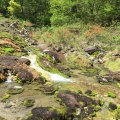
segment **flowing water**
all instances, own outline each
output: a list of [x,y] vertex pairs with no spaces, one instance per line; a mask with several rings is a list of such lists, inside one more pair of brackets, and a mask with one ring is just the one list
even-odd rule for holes
[[75,82],[75,81],[71,79],[65,78],[57,74],[54,74],[44,70],[39,66],[36,59],[36,55],[32,54],[28,55],[30,56],[24,56],[21,58],[26,58],[30,60],[31,62],[30,67],[35,69],[37,71],[41,73],[43,77],[44,76],[47,80],[50,80],[54,82]]
[[13,77],[12,73],[8,70],[8,74],[6,82],[8,83],[12,83],[13,79]]

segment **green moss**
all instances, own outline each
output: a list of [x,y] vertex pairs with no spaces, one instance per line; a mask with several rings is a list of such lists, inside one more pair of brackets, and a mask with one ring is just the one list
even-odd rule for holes
[[117,96],[112,92],[108,92],[108,97],[115,98]]
[[102,106],[104,105],[104,101],[102,100],[100,100],[100,104],[99,102],[100,106]]
[[99,74],[100,70],[96,68],[91,68],[81,67],[80,70],[87,76],[91,77],[96,75]]
[[49,59],[49,55],[40,55],[38,54],[36,59],[38,64],[39,64],[40,67],[47,71],[51,72],[52,73],[56,73],[62,76],[67,77],[67,76],[60,72],[57,68],[53,67],[48,67],[50,68],[45,67],[45,65],[40,61],[43,61],[39,59],[42,59],[44,56],[46,60],[47,59],[49,62],[53,62],[53,59],[52,61],[50,57]]
[[117,87],[120,88],[120,83],[117,83]]
[[19,94],[23,92],[25,90],[21,88],[17,89],[13,88],[11,89],[6,93],[14,95],[15,94]]
[[25,120],[27,120],[34,114],[30,113],[25,116]]
[[96,112],[100,110],[101,110],[101,106],[97,105],[94,107],[94,109]]
[[53,110],[57,111],[58,115],[59,114],[65,115],[67,111],[67,108],[65,107],[61,108],[49,108],[49,111],[55,111]]
[[10,97],[9,93],[8,95],[7,93],[6,95],[2,97],[2,101],[4,101]]
[[96,93],[92,92],[92,93],[88,95],[93,97],[97,95]]
[[94,112],[88,116],[92,117],[95,117],[96,116],[96,112]]
[[3,48],[0,50],[6,53],[14,53],[15,49],[14,51],[14,48]]
[[58,89],[58,88],[51,85],[46,85],[45,89],[44,87],[40,87],[40,91],[41,91],[45,94],[50,95],[54,94]]
[[22,82],[17,76],[16,81],[17,83],[22,84]]
[[35,100],[31,99],[28,99],[23,101],[23,105],[26,107],[32,107],[34,104]]
[[118,120],[120,119],[120,108],[118,108],[115,112],[115,119]]
[[78,103],[83,106],[85,105],[85,103],[81,101]]
[[104,62],[105,60],[104,66],[105,64],[105,68],[106,67],[110,70],[114,72],[115,71],[119,71],[120,69],[120,58],[115,58],[117,59],[113,60],[110,59],[113,53],[117,53],[114,51],[112,52],[107,53],[103,59]]

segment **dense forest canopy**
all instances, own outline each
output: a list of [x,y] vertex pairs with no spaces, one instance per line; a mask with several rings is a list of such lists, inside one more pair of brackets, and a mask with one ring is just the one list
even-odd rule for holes
[[25,20],[28,20],[33,23],[37,26],[39,27],[47,25],[56,25],[61,26],[59,25],[69,24],[81,21],[85,23],[91,22],[101,24],[99,25],[105,26],[109,26],[112,24],[117,24],[120,20],[120,0],[58,0],[60,1],[56,0],[0,0],[0,13],[7,17],[12,16]]

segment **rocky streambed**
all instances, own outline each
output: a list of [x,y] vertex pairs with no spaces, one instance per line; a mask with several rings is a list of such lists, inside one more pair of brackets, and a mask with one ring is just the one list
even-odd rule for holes
[[[118,112],[117,110],[120,103],[120,96],[119,89],[116,84],[115,82],[110,83],[108,82],[104,85],[99,83],[97,79],[93,77],[86,76],[82,71],[78,70],[72,70],[72,75],[70,79],[70,80],[74,80],[73,82],[69,81],[68,82],[66,77],[64,81],[60,80],[56,77],[56,81],[51,81],[51,79],[47,79],[49,77],[43,76],[47,78],[43,80],[43,77],[39,74],[47,73],[45,74],[50,75],[50,73],[46,71],[43,70],[38,72],[32,64],[30,67],[30,63],[29,59],[17,57],[7,56],[1,56],[1,65],[2,63],[1,72],[1,80],[5,80],[0,85],[0,99],[1,97],[0,104],[0,115],[8,120],[12,120],[23,119],[31,120],[44,119],[42,120],[51,119],[83,119],[87,118],[92,119],[99,119],[101,120],[105,118],[105,120],[108,118],[111,119],[111,120],[115,118]],[[10,74],[7,74],[11,71],[11,76],[14,76],[10,79],[13,80],[10,82],[6,82],[7,79]],[[117,112],[115,112],[116,109]],[[10,70],[9,72],[7,71]],[[65,77],[60,77],[63,78]]]
[[[96,46],[89,49],[78,49],[71,46],[67,46],[62,44],[50,44],[42,43],[38,44],[33,40],[24,34],[24,36],[14,31],[10,31],[8,32],[13,32],[18,36],[14,36],[11,40],[11,37],[8,38],[4,36],[0,38],[0,102],[0,120],[36,120],[40,119],[45,120],[52,120],[50,119],[60,120],[116,120],[120,119],[120,77],[119,60],[120,60],[118,51],[115,50],[115,54],[109,52],[104,55],[100,53],[97,58],[95,52],[100,52]],[[19,39],[20,36],[23,39]]]

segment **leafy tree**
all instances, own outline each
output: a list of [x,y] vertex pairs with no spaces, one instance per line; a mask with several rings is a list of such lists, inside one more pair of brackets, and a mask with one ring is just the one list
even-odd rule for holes
[[9,5],[9,0],[0,0],[0,13],[3,13],[1,14],[6,15],[7,13],[7,8]]
[[50,11],[52,15],[51,18],[51,24],[54,25],[64,25],[62,24],[70,23],[71,19],[72,20],[71,18],[72,14],[71,16],[71,11],[72,1],[70,0],[58,0],[60,1],[54,0],[50,0]]
[[19,17],[21,12],[21,8],[20,4],[14,1],[15,0],[10,0],[10,3],[9,1],[10,7],[9,5],[8,10],[11,14],[12,15]]

